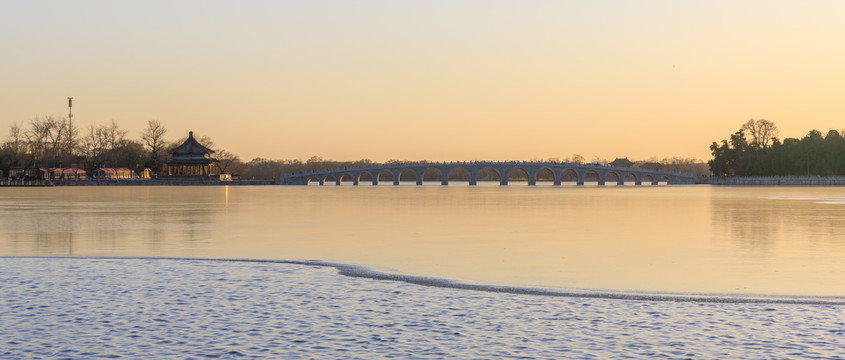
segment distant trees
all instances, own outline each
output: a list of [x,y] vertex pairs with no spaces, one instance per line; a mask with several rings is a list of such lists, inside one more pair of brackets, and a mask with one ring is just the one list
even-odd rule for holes
[[100,167],[119,167],[136,168],[144,163],[145,152],[140,142],[126,139],[127,131],[120,128],[116,122],[113,119],[108,125],[91,125],[87,130],[84,137],[80,140],[80,151],[82,162],[84,167],[90,170]]
[[[245,169],[241,174],[241,179],[269,179],[284,174],[332,169],[337,169],[357,167],[365,167],[379,164],[369,159],[363,159],[352,161],[338,161],[326,160],[318,156],[313,156],[305,161],[297,159],[289,160],[274,160],[262,158],[256,158],[245,164]],[[407,161],[389,160],[387,163],[409,162]]]
[[248,166],[240,160],[239,156],[228,151],[224,149],[220,149],[215,151],[215,157],[219,162],[220,173],[239,174],[246,170]]
[[690,158],[672,157],[674,158],[664,158],[659,162],[661,165],[660,170],[696,174],[700,176],[707,176],[711,174],[708,163],[701,160]]
[[24,166],[33,166],[37,164],[49,164],[56,167],[69,165],[73,158],[72,147],[75,143],[76,132],[71,130],[69,122],[66,118],[62,118],[51,116],[37,116],[28,122],[28,127],[15,123],[11,125],[8,138],[0,147],[0,168],[6,168],[20,164]]
[[147,126],[141,133],[141,139],[149,150],[149,155],[148,159],[145,163],[145,166],[148,167],[157,172],[161,171],[163,164],[162,160],[163,156],[164,136],[167,132],[166,127],[160,123],[160,121],[156,119],[147,120]]
[[[70,122],[65,118],[53,116],[37,116],[25,124],[14,123],[10,125],[8,138],[0,141],[0,169],[7,173],[10,167],[19,167],[27,169],[42,167],[49,168],[78,166],[90,172],[98,167],[121,167],[135,169],[150,168],[157,172],[161,172],[166,149],[177,146],[182,143],[169,144],[164,137],[167,132],[166,128],[159,120],[148,120],[145,129],[140,132],[140,140],[127,139],[127,130],[121,128],[115,120],[103,125],[92,125],[80,131],[70,126]],[[207,136],[198,140],[216,151],[224,171],[236,172],[245,170],[246,165],[241,162],[238,156],[222,149],[214,149],[214,144]]]
[[750,140],[749,145],[758,148],[768,148],[773,142],[777,140],[778,130],[773,122],[763,119],[751,119],[741,126],[741,128],[744,132],[750,136]]
[[713,174],[717,176],[796,176],[800,175],[811,176],[832,176],[845,175],[845,139],[842,134],[833,129],[823,135],[819,130],[812,130],[801,139],[788,138],[781,141],[776,137],[777,129],[774,124],[763,120],[750,120],[726,140],[712,143],[710,147],[713,158],[708,163]]

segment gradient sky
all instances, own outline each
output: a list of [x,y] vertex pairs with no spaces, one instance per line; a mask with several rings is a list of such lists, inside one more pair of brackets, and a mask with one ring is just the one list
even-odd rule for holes
[[148,119],[158,119],[168,127],[171,141],[193,130],[246,160],[256,157],[288,159],[317,155],[337,160],[370,159],[448,160],[565,158],[577,153],[587,157],[644,159],[677,156],[709,159],[709,143],[727,137],[749,118],[774,120],[784,137],[801,137],[811,130],[845,129],[845,1],[394,1],[3,1],[0,5],[0,136],[7,136],[9,124],[26,122],[38,115],[66,115],[66,97],[73,96],[76,125],[106,124],[113,119],[136,140]]

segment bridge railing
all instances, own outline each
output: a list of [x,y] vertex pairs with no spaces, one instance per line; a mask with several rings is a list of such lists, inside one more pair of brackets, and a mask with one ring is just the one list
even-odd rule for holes
[[[623,179],[629,175],[634,175],[636,184],[640,184],[642,180],[650,178],[652,184],[662,181],[670,181],[674,183],[685,183],[689,184],[697,182],[697,175],[668,171],[634,168],[615,167],[599,164],[583,164],[556,162],[494,161],[458,161],[454,162],[405,162],[385,164],[362,167],[328,169],[279,175],[279,184],[292,184],[302,183],[306,184],[315,178],[322,183],[330,176],[339,184],[342,177],[348,174],[356,178],[366,172],[372,177],[387,171],[395,178],[406,170],[411,170],[417,179],[417,186],[422,184],[421,177],[430,169],[434,169],[441,174],[441,181],[444,186],[448,184],[447,176],[453,171],[460,168],[469,173],[471,186],[481,179],[477,178],[481,170],[490,168],[499,173],[502,186],[509,182],[504,177],[512,171],[518,168],[528,173],[529,185],[535,185],[538,172],[545,168],[549,169],[554,176],[555,185],[560,185],[564,174],[571,169],[575,174],[579,185],[584,184],[584,177],[592,172],[596,174],[600,185],[604,184],[605,177],[614,173],[617,183],[622,184],[629,182]],[[357,185],[359,179],[355,178],[352,182]],[[394,178],[394,185],[399,182]],[[375,185],[379,180],[373,179]]]
[[308,171],[304,171],[293,173],[283,174],[280,176],[295,176],[314,175],[347,171],[358,171],[387,170],[393,168],[410,168],[424,166],[436,167],[439,166],[498,166],[503,165],[540,166],[549,166],[579,168],[591,167],[604,170],[607,169],[615,169],[633,172],[646,172],[654,174],[685,176],[698,176],[693,174],[663,170],[655,170],[636,168],[615,167],[607,165],[592,163],[583,164],[558,162],[537,162],[515,161],[457,161],[455,162],[405,162],[384,164],[365,167],[343,168],[329,168],[321,170]]

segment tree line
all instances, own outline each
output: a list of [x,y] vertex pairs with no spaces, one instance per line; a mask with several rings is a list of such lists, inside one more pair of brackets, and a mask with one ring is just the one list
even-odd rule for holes
[[[169,130],[157,119],[148,120],[145,127],[136,139],[129,138],[128,130],[123,129],[114,121],[100,125],[91,125],[82,129],[73,127],[67,118],[54,116],[36,116],[27,123],[10,125],[8,137],[0,145],[0,168],[6,175],[11,167],[27,169],[80,167],[90,173],[97,168],[126,168],[137,170],[148,168],[155,173],[162,173],[168,151],[182,144],[187,139],[186,135],[171,141],[165,138]],[[219,147],[207,136],[195,136],[198,142],[216,152],[212,156],[220,161],[219,166],[222,173],[239,174],[241,179],[271,179],[284,173],[294,173],[333,169],[360,167],[399,163],[426,163],[429,161],[414,161],[393,159],[380,163],[367,159],[348,161],[327,160],[315,155],[308,159],[276,160],[258,157],[246,162],[241,161],[239,156]],[[660,163],[660,170],[697,173],[706,172],[706,163],[692,159],[675,157],[661,160],[635,161],[633,166],[638,167],[650,163]],[[541,161],[582,164],[586,162],[585,157],[578,154],[565,158],[534,159],[530,161]],[[595,157],[591,163],[598,165],[607,165],[608,161]]]
[[[401,163],[406,164],[422,164],[429,163],[429,161],[421,161],[399,160],[394,159],[379,163],[366,159],[351,161],[339,161],[327,160],[317,156],[313,156],[307,160],[275,160],[263,158],[256,158],[246,163],[247,169],[243,174],[242,179],[269,179],[280,174],[293,174],[304,172],[349,168]],[[660,165],[658,170],[698,174],[699,175],[709,175],[708,164],[702,161],[690,158],[673,157],[660,160],[652,159],[645,161],[634,161],[633,167],[640,167],[650,163],[656,163]],[[558,158],[553,158],[542,160],[534,158],[530,161],[539,161],[583,164],[583,156],[576,155],[571,158],[566,158],[562,160]],[[594,159],[591,164],[607,165],[607,160]],[[467,180],[459,176],[454,180]],[[425,178],[425,180],[438,180],[433,178]],[[480,174],[483,175],[495,175],[495,171],[491,174]]]
[[840,176],[845,175],[845,137],[845,131],[829,130],[826,135],[817,130],[812,130],[802,138],[787,138],[782,141],[777,138],[778,130],[773,122],[762,119],[752,119],[745,123],[728,139],[712,143],[710,147],[713,157],[708,163],[713,175],[718,176]]
[[[93,125],[83,129],[75,128],[66,117],[46,116],[37,116],[25,124],[14,123],[10,125],[8,138],[0,144],[0,169],[7,173],[10,168],[32,169],[37,168],[59,168],[78,167],[90,172],[98,168],[126,168],[137,170],[148,168],[157,173],[162,172],[168,151],[182,144],[186,140],[187,135],[173,141],[166,140],[167,128],[158,120],[148,120],[138,139],[128,138],[128,131],[121,128],[113,119],[109,124]],[[200,143],[215,151],[214,157],[219,160],[221,171],[231,173],[243,170],[245,166],[236,155],[216,146],[208,136],[197,137]]]

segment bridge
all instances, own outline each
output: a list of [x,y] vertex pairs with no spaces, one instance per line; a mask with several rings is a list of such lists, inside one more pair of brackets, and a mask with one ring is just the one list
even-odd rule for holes
[[379,185],[380,181],[391,181],[394,186],[404,182],[413,182],[417,185],[423,185],[423,179],[437,179],[441,185],[448,185],[450,180],[468,182],[470,186],[477,185],[479,181],[498,181],[500,185],[508,185],[509,178],[521,178],[523,182],[527,179],[528,185],[536,185],[538,180],[550,182],[554,185],[561,185],[564,181],[581,185],[587,182],[603,185],[607,183],[640,185],[644,183],[653,185],[666,184],[696,184],[698,176],[693,174],[634,168],[611,167],[593,164],[582,164],[551,162],[531,162],[509,161],[505,162],[475,161],[465,162],[409,163],[387,164],[369,167],[337,169],[291,174],[280,174],[276,184],[285,185],[333,184],[338,185],[351,183],[353,185],[366,184]]

